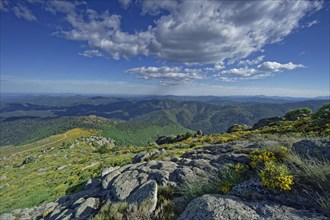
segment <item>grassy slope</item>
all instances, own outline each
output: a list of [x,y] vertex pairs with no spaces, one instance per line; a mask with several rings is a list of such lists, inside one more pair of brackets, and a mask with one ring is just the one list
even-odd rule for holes
[[[93,147],[81,142],[74,147],[70,148],[73,141],[80,137],[85,136],[87,137],[92,135],[94,131],[87,131],[80,129],[74,129],[65,133],[67,137],[60,143],[51,144],[34,150],[41,143],[43,144],[47,142],[52,143],[51,141],[63,137],[63,134],[29,145],[30,151],[24,151],[13,154],[0,160],[0,177],[7,177],[1,181],[0,186],[1,199],[0,204],[0,212],[5,212],[18,208],[31,207],[40,203],[53,201],[61,196],[71,192],[78,188],[86,181],[90,178],[98,175],[103,166],[110,166],[122,164],[128,162],[134,156],[130,151],[119,156],[111,153],[107,154],[102,154],[95,152]],[[23,165],[23,161],[30,157],[32,162]],[[93,167],[87,168],[90,164],[95,164]],[[22,146],[26,150],[27,146]],[[6,153],[11,153],[7,150]]]
[[[307,117],[294,121],[286,121],[267,127],[257,130],[248,130],[222,134],[208,135],[197,138],[190,138],[181,142],[177,143],[158,146],[154,145],[142,147],[112,147],[108,149],[108,153],[103,154],[99,153],[98,148],[82,141],[77,141],[75,146],[71,147],[74,140],[82,136],[89,136],[93,134],[101,134],[95,130],[87,131],[80,129],[76,129],[69,131],[65,140],[48,145],[44,145],[62,138],[63,134],[29,145],[23,146],[22,151],[40,146],[40,144],[45,146],[37,149],[16,154],[9,157],[4,157],[0,159],[0,176],[2,179],[0,182],[0,196],[1,194],[0,209],[1,214],[17,208],[31,207],[40,203],[53,201],[59,197],[77,190],[82,187],[85,181],[100,174],[101,170],[106,167],[124,164],[130,162],[136,153],[143,151],[148,151],[156,148],[160,149],[165,148],[168,154],[167,157],[176,157],[187,151],[210,144],[223,143],[234,140],[275,140],[280,142],[286,139],[297,139],[306,138],[306,135],[310,137],[330,136],[330,121],[322,120],[323,125],[313,125],[311,117]],[[22,165],[23,161],[30,157],[32,162]],[[103,120],[105,119],[95,118],[92,120]],[[6,154],[12,153],[7,149]],[[101,122],[110,127],[106,122]],[[88,168],[91,164],[95,164]]]
[[147,123],[146,121],[132,122],[127,123],[125,122],[115,123],[109,120],[95,117],[64,117],[60,118],[40,119],[27,119],[8,122],[0,122],[0,146],[29,144],[44,138],[75,128],[94,129],[101,130],[104,136],[113,138],[118,144],[127,145],[145,145],[150,142],[154,142],[158,135],[173,135],[183,133],[190,130],[185,128],[184,128],[178,124],[170,121],[163,121],[157,120],[157,123]]

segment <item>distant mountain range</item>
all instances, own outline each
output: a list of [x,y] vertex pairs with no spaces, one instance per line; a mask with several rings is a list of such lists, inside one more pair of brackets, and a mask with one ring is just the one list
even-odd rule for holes
[[[44,137],[51,134],[55,134],[66,129],[85,126],[80,117],[93,115],[118,122],[106,128],[108,134],[116,133],[124,138],[120,139],[124,143],[129,131],[141,135],[141,131],[149,131],[143,134],[145,138],[143,142],[137,143],[144,143],[162,133],[162,127],[168,130],[167,134],[174,134],[185,131],[202,129],[205,133],[221,133],[234,124],[246,124],[251,126],[262,118],[277,116],[282,116],[289,110],[306,107],[315,111],[330,100],[303,100],[299,99],[256,96],[250,97],[237,96],[233,97],[183,97],[171,96],[121,97],[87,96],[78,95],[70,96],[54,96],[44,95],[40,96],[8,96],[2,100],[0,111],[0,128],[8,135],[2,138],[7,140],[1,144],[26,142],[29,138]],[[129,143],[136,143],[138,138],[132,135]],[[11,141],[11,136],[16,136],[16,142]],[[101,127],[104,125],[92,125],[87,126]],[[18,133],[18,127],[20,131],[20,137],[17,137]]]

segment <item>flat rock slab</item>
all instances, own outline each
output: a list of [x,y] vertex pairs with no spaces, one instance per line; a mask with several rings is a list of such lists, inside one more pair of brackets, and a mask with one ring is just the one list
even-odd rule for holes
[[126,201],[130,204],[135,204],[139,207],[137,208],[142,208],[146,210],[151,214],[156,208],[157,202],[157,184],[155,181],[151,180],[144,184],[131,195]]
[[312,213],[306,210],[300,210],[285,206],[283,206],[273,203],[265,201],[253,202],[246,202],[239,199],[238,197],[225,195],[204,195],[200,197],[193,200],[179,217],[178,220],[187,220],[191,219],[196,220],[212,219],[217,220],[246,219],[253,220],[270,219],[293,220],[308,220],[312,219],[319,220],[324,220],[328,219],[327,217],[316,213]]

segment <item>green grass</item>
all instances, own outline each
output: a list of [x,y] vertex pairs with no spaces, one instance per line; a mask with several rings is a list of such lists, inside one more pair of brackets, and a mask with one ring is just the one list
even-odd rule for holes
[[[16,208],[22,208],[35,206],[43,202],[48,202],[53,201],[64,195],[78,190],[82,188],[82,183],[93,177],[98,176],[103,168],[111,166],[122,165],[130,162],[135,155],[129,152],[121,153],[119,148],[117,154],[110,153],[104,154],[100,154],[95,148],[80,141],[75,147],[70,148],[72,141],[81,136],[93,134],[92,133],[77,129],[67,132],[67,139],[62,142],[52,145],[48,145],[40,149],[18,153],[6,158],[0,159],[0,176],[5,178],[0,181],[0,193],[1,197],[0,206],[0,213],[7,212]],[[35,160],[23,165],[23,161],[32,155]],[[94,166],[84,169],[94,162],[99,162]]]
[[169,135],[174,135],[184,133],[190,130],[176,125],[166,125],[162,126],[153,124],[149,125],[137,124],[128,124],[122,123],[124,124],[102,125],[101,124],[101,128],[103,132],[103,136],[111,138],[115,140],[117,144],[124,145],[137,145],[142,146],[151,143],[155,142],[158,136]]
[[323,159],[318,159],[312,158],[308,159],[304,158],[300,155],[293,152],[290,152],[287,157],[287,159],[291,165],[291,169],[294,175],[295,179],[295,183],[307,193],[310,197],[313,200],[325,211],[330,214],[330,161]]

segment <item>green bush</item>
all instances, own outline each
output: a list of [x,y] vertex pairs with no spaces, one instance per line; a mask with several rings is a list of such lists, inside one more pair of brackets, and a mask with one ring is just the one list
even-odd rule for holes
[[313,118],[313,123],[316,124],[325,124],[330,123],[330,103],[328,104],[327,104],[323,106],[314,114],[312,118]]
[[100,146],[102,147],[99,147],[97,151],[99,152],[97,153],[104,154],[111,152],[110,151],[109,147],[108,147],[104,145]]
[[300,117],[303,117],[308,116],[312,114],[312,110],[308,108],[303,108],[299,109],[293,110],[287,112],[284,116],[287,120],[291,120],[292,121],[296,120]]

